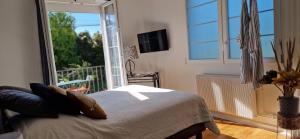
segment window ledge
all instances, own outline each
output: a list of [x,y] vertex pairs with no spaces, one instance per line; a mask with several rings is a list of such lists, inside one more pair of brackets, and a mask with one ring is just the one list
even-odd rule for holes
[[[204,60],[206,59],[202,60],[188,60],[190,59],[186,60],[187,61],[186,64],[240,64],[240,59],[230,59],[224,60],[224,63],[223,60],[219,59],[213,59],[209,60],[211,59]],[[275,59],[273,58],[266,58],[263,60],[264,64],[269,65],[275,65],[276,63]]]
[[[276,62],[274,58],[264,58],[263,60],[264,64],[276,64]],[[228,59],[226,60],[225,60],[224,64],[226,64],[239,63],[240,65],[240,59]]]
[[188,59],[187,61],[186,59],[186,64],[223,64],[222,60],[218,59],[210,59],[196,60],[192,60]]

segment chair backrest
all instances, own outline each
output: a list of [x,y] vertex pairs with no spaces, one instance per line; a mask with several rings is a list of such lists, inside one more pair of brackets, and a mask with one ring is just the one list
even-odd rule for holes
[[87,75],[86,80],[90,81],[93,80],[93,76],[91,75]]

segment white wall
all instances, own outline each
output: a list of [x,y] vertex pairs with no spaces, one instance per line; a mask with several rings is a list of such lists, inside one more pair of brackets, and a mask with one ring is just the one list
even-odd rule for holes
[[[167,28],[171,49],[168,51],[142,54],[138,60],[135,60],[138,71],[158,71],[161,73],[162,87],[180,90],[188,92],[196,93],[196,75],[204,73],[233,74],[239,75],[239,63],[226,64],[216,63],[188,63],[188,45],[187,30],[186,15],[185,0],[118,0],[118,6],[119,18],[122,34],[123,44],[126,46],[134,44],[138,46],[136,34],[162,28]],[[275,0],[275,13],[276,27],[275,31],[278,38],[286,38],[289,36],[298,36],[298,46],[300,46],[300,29],[299,25],[300,4],[300,0],[283,0],[279,1]],[[276,99],[279,93],[273,93],[272,89],[260,89],[258,96],[259,110],[260,112],[275,113],[277,108],[277,103]],[[268,70],[275,67],[275,63],[271,64],[270,63],[265,65],[265,69]],[[280,21],[279,17],[284,18],[284,23],[277,23]],[[279,15],[279,10],[283,11],[281,15]]]
[[11,85],[23,87],[28,87],[30,82],[42,82],[42,76],[40,60],[39,49],[38,35],[36,17],[36,12],[34,0],[1,0],[0,3],[0,68],[0,85]]
[[[170,88],[189,92],[196,93],[196,82],[195,75],[203,73],[212,73],[239,74],[239,64],[230,64],[188,63],[187,58],[188,50],[186,21],[185,0],[118,0],[119,15],[122,32],[122,39],[125,46],[133,44],[137,45],[137,39],[136,35],[139,33],[167,27],[171,49],[168,51],[140,55],[140,58],[135,62],[139,71],[160,71],[161,74],[162,86],[166,88]],[[36,14],[34,0],[0,0],[0,85],[11,85],[27,87],[30,82],[42,82],[42,77],[40,61],[38,38],[37,29]],[[285,38],[297,36],[297,43],[300,47],[300,7],[300,0],[283,0],[275,2],[275,14],[277,38]],[[265,94],[261,94],[262,98],[260,98],[264,109],[274,111],[273,105],[277,105],[275,100],[276,96],[270,92],[263,90]],[[266,68],[270,68],[274,66],[267,65]],[[266,94],[272,95],[270,98]]]
[[[142,54],[136,62],[138,70],[145,71],[159,71],[162,75],[162,86],[168,88],[176,89],[191,92],[196,92],[196,84],[195,75],[205,73],[232,74],[239,74],[239,63],[224,64],[220,63],[192,63],[188,61],[188,45],[187,30],[186,15],[185,0],[129,0],[123,1],[119,0],[118,3],[120,21],[124,46],[134,44],[138,46],[136,34],[144,32],[163,28],[167,28],[171,48],[169,51],[152,53]],[[268,68],[271,66],[265,66]]]
[[300,56],[300,7],[300,1],[298,0],[280,0],[276,3],[275,7],[276,6],[278,13],[278,17],[275,23],[277,24],[277,28],[278,35],[277,33],[278,38],[282,38],[285,40],[296,38],[296,46],[298,56]]

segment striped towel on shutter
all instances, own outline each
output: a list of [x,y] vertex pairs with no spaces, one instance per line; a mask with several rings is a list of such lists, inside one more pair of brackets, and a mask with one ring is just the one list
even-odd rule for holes
[[242,5],[241,21],[240,35],[240,47],[242,52],[241,57],[241,67],[240,65],[241,76],[240,74],[241,83],[248,83],[252,81],[252,68],[250,63],[249,46],[249,28],[250,18],[248,13],[248,9],[247,2],[244,0],[243,0]]

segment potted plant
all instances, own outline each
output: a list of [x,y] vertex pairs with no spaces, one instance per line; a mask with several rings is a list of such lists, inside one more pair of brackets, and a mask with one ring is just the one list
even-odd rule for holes
[[266,75],[263,76],[263,79],[260,80],[260,83],[265,84],[273,84],[281,91],[283,95],[278,98],[279,102],[280,109],[279,113],[283,116],[290,117],[297,116],[299,112],[298,113],[299,105],[299,98],[294,96],[296,89],[300,89],[300,61],[299,57],[297,63],[295,66],[293,60],[294,62],[295,38],[293,41],[289,40],[286,44],[286,46],[284,50],[282,41],[280,41],[280,50],[278,54],[277,52],[274,43],[271,43],[275,55],[275,59],[277,64],[278,70],[278,72],[274,70],[268,71]]

